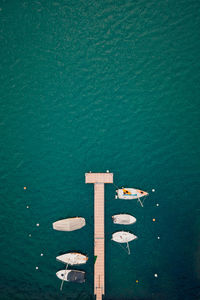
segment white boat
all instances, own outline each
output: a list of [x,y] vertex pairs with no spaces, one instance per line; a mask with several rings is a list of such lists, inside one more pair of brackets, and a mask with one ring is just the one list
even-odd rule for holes
[[87,262],[88,258],[87,256],[80,253],[74,252],[70,252],[72,253],[67,253],[56,257],[57,260],[64,263],[71,265],[85,264]]
[[119,243],[127,243],[133,240],[137,239],[137,236],[129,232],[121,231],[117,231],[119,232],[115,232],[112,236],[112,240]]
[[145,196],[148,196],[148,193],[144,191],[138,189],[130,188],[124,188],[116,190],[117,196],[117,198],[121,199],[130,200],[134,199],[138,199]]
[[84,283],[85,281],[85,273],[84,271],[74,270],[69,270],[65,269],[67,270],[61,270],[56,273],[57,277],[63,281],[61,282],[66,281],[71,282]]
[[85,219],[81,217],[72,217],[74,218],[69,218],[57,221],[53,223],[53,228],[54,230],[65,231],[72,231],[77,230],[85,226],[86,224]]
[[136,218],[134,216],[127,214],[119,214],[112,216],[113,222],[113,223],[118,224],[126,225],[133,224],[136,222]]

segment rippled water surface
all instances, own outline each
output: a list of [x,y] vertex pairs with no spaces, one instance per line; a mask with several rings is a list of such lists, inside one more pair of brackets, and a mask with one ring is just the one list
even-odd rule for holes
[[[114,173],[115,185],[137,187],[150,192],[143,209],[138,203],[114,199],[115,186],[106,185],[106,207],[105,211],[106,237],[106,299],[149,300],[181,300],[200,299],[200,268],[199,173],[200,167],[199,152],[200,46],[200,5],[198,1],[179,0],[143,1],[75,1],[6,1],[0,0],[1,28],[0,32],[1,44],[1,134],[2,138],[1,157],[1,191],[0,238],[1,244],[0,267],[0,298],[4,300],[47,299],[88,300],[93,299],[93,186],[85,184],[84,172],[104,172],[108,169]],[[63,292],[59,291],[60,282],[55,275],[56,271],[64,267],[54,259],[59,253],[76,250],[89,254],[87,266],[79,267],[87,271],[87,279],[84,285],[64,284]],[[111,215],[122,212],[133,214],[138,221],[128,229],[138,236],[138,240],[130,243],[130,256],[117,244],[111,241],[111,234],[122,227],[112,224]],[[84,216],[88,225],[81,230],[67,233],[53,231],[51,223],[59,219],[73,216]]]

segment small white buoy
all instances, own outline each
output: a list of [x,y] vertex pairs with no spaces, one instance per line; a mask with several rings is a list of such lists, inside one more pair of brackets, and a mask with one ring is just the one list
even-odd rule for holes
[[158,236],[157,239],[160,239],[160,236]]
[[29,207],[30,206],[26,206],[27,210]]
[[107,173],[109,173],[109,170],[106,170]]
[[31,234],[29,234],[29,237],[31,237]]
[[40,256],[43,256],[45,254],[41,253]]
[[155,189],[152,189],[152,192],[155,192]]
[[155,277],[157,278],[158,276],[159,275],[155,273],[154,276]]
[[38,270],[38,266],[37,265],[35,269]]
[[38,223],[35,225],[38,227],[41,225]]
[[118,199],[118,197],[119,196],[115,195],[115,199]]
[[159,204],[159,203],[157,203],[156,205],[158,208]]

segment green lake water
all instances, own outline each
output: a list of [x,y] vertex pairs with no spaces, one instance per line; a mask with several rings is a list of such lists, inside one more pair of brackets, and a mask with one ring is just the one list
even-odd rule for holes
[[[1,189],[0,239],[1,245],[0,266],[0,300],[30,300],[45,299],[88,300],[93,298],[93,185],[85,185],[85,172],[104,172],[108,170],[114,173],[114,183],[118,186],[136,187],[149,192],[143,208],[135,201],[115,200],[115,185],[106,185],[105,200],[106,256],[106,289],[105,300],[200,300],[200,207],[199,203],[200,153],[200,109],[200,2],[184,0],[96,1],[57,0],[53,1],[4,1],[0,0],[1,72],[1,167],[0,171]],[[86,271],[87,281],[81,285],[64,283],[63,292],[59,292],[60,282],[55,273],[64,266],[54,260],[58,254],[72,250],[81,251],[89,256],[88,264],[78,267]],[[117,244],[111,241],[112,232],[128,227],[112,224],[111,215],[121,212],[133,214],[138,221],[128,229],[139,237],[130,244],[130,256]],[[53,231],[51,223],[65,217],[84,216],[88,225],[78,231],[66,233]]]

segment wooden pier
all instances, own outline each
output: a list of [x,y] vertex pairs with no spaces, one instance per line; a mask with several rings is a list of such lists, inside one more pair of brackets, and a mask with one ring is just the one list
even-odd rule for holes
[[96,300],[101,300],[103,295],[105,294],[105,256],[104,251],[105,247],[104,236],[104,183],[113,183],[113,173],[106,172],[108,173],[85,173],[85,183],[94,183],[94,256],[96,256],[96,261],[94,267],[94,293],[96,296]]

